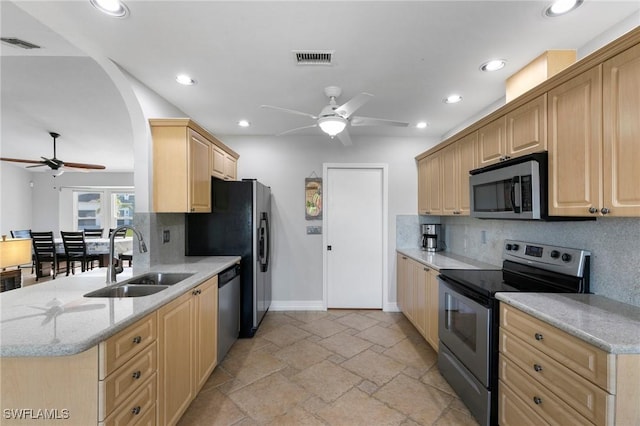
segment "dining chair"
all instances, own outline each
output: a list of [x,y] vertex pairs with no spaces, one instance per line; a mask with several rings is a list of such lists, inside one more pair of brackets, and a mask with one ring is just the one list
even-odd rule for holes
[[89,258],[87,255],[87,249],[83,231],[60,231],[63,242],[66,258],[66,275],[68,276],[70,271],[75,275],[74,262],[80,262],[81,268],[81,272],[85,272],[89,264]]
[[[25,230],[11,230],[10,233],[12,238],[31,238],[31,232],[30,228]],[[33,274],[34,273],[35,265],[35,254],[32,254],[32,268],[31,273]]]
[[[123,230],[119,230],[116,234],[116,238],[122,238],[126,237],[126,234],[127,230],[125,229],[121,229]],[[110,228],[109,231],[109,239],[115,230],[114,228]]]
[[30,234],[32,241],[35,259],[35,263],[36,281],[43,276],[42,267],[44,263],[51,263],[51,267],[53,275],[53,279],[55,279],[58,267],[58,257],[56,251],[54,240],[53,231],[41,232],[35,232],[31,231]]
[[85,238],[102,238],[104,228],[100,228],[98,229],[84,229],[84,234]]

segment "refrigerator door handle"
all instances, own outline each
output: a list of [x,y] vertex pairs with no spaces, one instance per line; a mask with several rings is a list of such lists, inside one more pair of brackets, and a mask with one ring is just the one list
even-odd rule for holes
[[268,213],[262,211],[261,215],[259,234],[259,258],[260,268],[261,272],[265,272],[268,270],[270,253],[269,252],[270,242]]

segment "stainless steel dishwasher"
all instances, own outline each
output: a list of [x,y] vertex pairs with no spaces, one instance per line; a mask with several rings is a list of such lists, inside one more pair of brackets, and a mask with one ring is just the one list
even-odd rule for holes
[[218,359],[218,364],[222,361],[230,348],[237,339],[239,335],[240,325],[240,265],[235,265],[218,274]]

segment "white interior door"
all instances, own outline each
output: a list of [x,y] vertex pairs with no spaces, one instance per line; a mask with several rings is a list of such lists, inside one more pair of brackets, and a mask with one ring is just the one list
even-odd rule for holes
[[340,167],[326,168],[324,211],[325,243],[325,284],[327,292],[326,299],[328,308],[383,308],[384,244],[384,174],[384,168]]

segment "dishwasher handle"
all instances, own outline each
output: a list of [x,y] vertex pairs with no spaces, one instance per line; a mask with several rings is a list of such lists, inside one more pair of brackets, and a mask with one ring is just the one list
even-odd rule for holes
[[235,278],[240,276],[240,265],[235,265],[218,274],[218,287],[221,288],[228,283],[233,281]]

